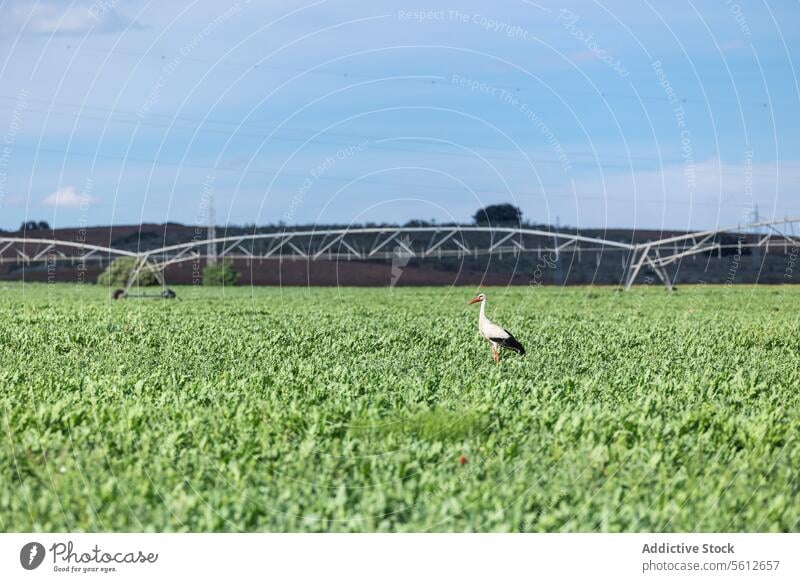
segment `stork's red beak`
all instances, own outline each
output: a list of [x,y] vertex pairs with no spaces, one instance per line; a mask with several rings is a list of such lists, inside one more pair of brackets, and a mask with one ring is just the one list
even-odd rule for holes
[[481,298],[479,297],[475,297],[467,304],[470,305],[471,305],[477,302],[480,302],[481,300]]

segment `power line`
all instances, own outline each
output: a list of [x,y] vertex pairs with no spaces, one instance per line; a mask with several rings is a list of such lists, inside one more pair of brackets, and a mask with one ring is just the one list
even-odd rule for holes
[[[221,167],[190,163],[182,163],[141,158],[131,156],[127,157],[42,147],[29,146],[14,144],[14,148],[51,153],[55,153],[80,157],[106,159],[149,165],[162,165],[180,168],[200,169],[209,171],[220,172],[242,173],[242,169]],[[320,175],[315,180],[320,180],[340,182],[370,184],[403,188],[414,188],[465,193],[463,187],[453,186],[397,182],[366,178]],[[578,195],[578,200],[606,201],[633,204],[643,203],[652,204],[694,206],[706,206],[718,208],[728,201],[674,201],[652,198],[628,198],[609,196]],[[246,174],[252,174],[283,178],[308,179],[308,175],[283,172],[279,174],[270,170],[248,169]],[[563,198],[575,201],[576,196],[572,194],[515,193],[514,198]],[[479,188],[472,188],[484,196],[509,196],[508,192],[494,192]],[[776,208],[791,210],[800,209],[800,206],[784,205],[777,205]]]
[[[240,61],[232,59],[212,59],[188,55],[179,57],[163,51],[144,52],[125,49],[115,49],[85,45],[76,46],[70,43],[61,43],[43,39],[4,37],[0,41],[12,41],[68,50],[78,49],[82,51],[154,60],[167,63],[169,59],[179,58],[183,61],[216,66],[222,65],[245,69],[295,73],[333,78],[374,80],[385,79],[351,71],[312,70],[304,68]],[[800,105],[793,103],[772,104],[766,101],[747,101],[711,100],[693,96],[679,99],[684,104],[750,107],[766,110],[778,108],[783,109],[800,109]],[[637,95],[602,91],[599,95],[607,100],[620,100],[637,101],[641,100],[672,104],[671,99],[663,95]],[[437,79],[445,80],[451,78],[454,73],[445,74],[421,75],[427,79],[411,79],[405,76],[394,80],[400,82],[407,82],[435,87],[448,87],[457,88],[455,84],[447,82],[437,82]],[[521,83],[508,85],[502,84],[492,86],[512,92],[531,92],[551,94],[550,90]],[[560,95],[578,96],[596,98],[597,92],[568,90],[559,92]]]
[[[659,171],[663,163],[685,163],[684,159],[637,156],[625,156],[618,154],[595,153],[563,150],[570,165],[628,170],[633,169],[652,171]],[[204,120],[189,117],[175,116],[170,119],[193,121],[198,125],[180,125],[161,123],[139,119],[124,119],[89,115],[81,112],[55,111],[27,108],[25,111],[97,121],[211,134],[230,135],[230,130],[203,127]],[[517,155],[483,155],[485,159],[508,161],[526,164],[532,162],[562,166],[566,163],[562,160],[529,156],[527,151],[521,152],[517,150],[493,146],[457,144],[465,148],[478,150],[485,149],[513,153]],[[443,145],[423,138],[410,138],[336,132],[326,132],[325,135],[378,142],[397,141],[420,143],[430,148]],[[419,149],[371,144],[370,149],[460,157],[475,159],[474,155],[461,151],[444,151],[433,149]],[[247,131],[237,131],[236,136],[300,143],[307,142],[309,138],[278,136]],[[632,164],[602,164],[599,158],[619,159],[625,161],[651,162],[658,165],[654,167],[636,167]],[[278,129],[296,133],[318,133],[316,130],[273,126],[253,125],[265,131]],[[82,108],[104,111],[111,114],[136,116],[135,112],[123,110],[89,106]],[[31,99],[30,101],[53,106],[79,108],[77,105],[57,102]],[[339,142],[316,139],[312,143],[339,146],[353,145],[348,142]],[[696,169],[695,173],[705,175],[738,175],[720,171],[705,171]],[[241,125],[232,121],[208,120],[211,125]],[[594,162],[568,159],[571,157],[580,158],[584,157],[593,158]],[[547,149],[536,148],[529,150],[540,153],[550,153]],[[753,171],[753,175],[771,176],[772,173]],[[783,167],[800,168],[790,163],[782,163]],[[12,106],[0,105],[1,110],[12,110]],[[0,99],[16,99],[9,96],[0,95]],[[157,117],[169,117],[164,114]]]

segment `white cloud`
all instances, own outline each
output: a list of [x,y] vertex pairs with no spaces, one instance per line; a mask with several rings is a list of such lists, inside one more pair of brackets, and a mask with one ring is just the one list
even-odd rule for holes
[[61,208],[78,208],[89,204],[93,202],[93,198],[86,194],[79,194],[73,186],[64,186],[49,195],[43,200],[43,205]]
[[14,0],[0,27],[4,32],[18,34],[21,29],[23,34],[36,35],[52,35],[63,36],[118,32],[127,28],[138,29],[143,28],[119,13],[115,8],[116,0],[96,0],[91,3],[66,4],[53,0],[42,1],[28,0]]

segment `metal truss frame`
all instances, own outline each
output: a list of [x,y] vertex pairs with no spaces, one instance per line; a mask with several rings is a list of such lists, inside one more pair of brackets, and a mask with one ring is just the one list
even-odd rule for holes
[[[800,218],[786,218],[781,220],[763,221],[667,237],[658,240],[636,245],[625,276],[624,290],[629,290],[634,283],[644,264],[648,265],[662,281],[669,291],[673,291],[673,283],[664,268],[686,257],[715,251],[721,254],[723,250],[735,249],[740,255],[745,248],[763,248],[767,250],[776,247],[787,249],[789,245],[793,247],[800,245],[800,237],[794,234],[795,225],[800,226]],[[721,241],[719,236],[739,234],[735,243]],[[787,226],[791,232],[787,234]]]
[[[128,296],[142,271],[151,271],[167,293],[163,271],[171,265],[186,261],[195,261],[207,256],[211,248],[217,258],[297,260],[387,260],[402,255],[409,258],[456,257],[514,254],[529,252],[552,253],[591,251],[595,252],[620,251],[627,255],[623,288],[629,290],[645,265],[654,272],[669,291],[674,288],[666,267],[688,256],[731,248],[763,247],[768,249],[776,245],[800,245],[800,236],[794,236],[794,224],[800,225],[800,218],[765,221],[731,227],[684,234],[636,244],[565,232],[523,228],[470,226],[392,227],[285,231],[198,239],[156,249],[136,252],[74,241],[20,237],[0,237],[0,263],[9,262],[73,261],[101,260],[105,257],[135,257],[135,266],[121,296]],[[720,235],[740,233],[736,244],[720,242]],[[483,238],[479,246],[474,246],[476,238]],[[465,235],[469,235],[472,246],[468,245]]]

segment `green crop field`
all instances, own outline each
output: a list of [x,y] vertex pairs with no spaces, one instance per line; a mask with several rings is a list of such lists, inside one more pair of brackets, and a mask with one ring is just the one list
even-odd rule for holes
[[524,358],[509,353],[495,366],[488,345],[477,336],[477,306],[466,307],[472,290],[465,288],[385,289],[176,289],[181,300],[109,301],[107,289],[94,286],[0,284],[0,529],[13,531],[798,531],[800,520],[800,288],[684,288],[670,297],[659,287],[622,294],[607,288],[488,288],[488,315],[510,329],[529,350]]

